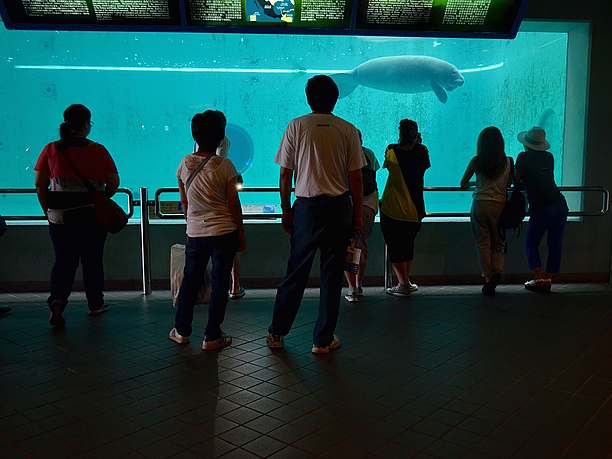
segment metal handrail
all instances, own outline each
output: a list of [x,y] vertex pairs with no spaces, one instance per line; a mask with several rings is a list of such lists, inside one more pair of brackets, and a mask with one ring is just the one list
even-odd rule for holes
[[[606,215],[609,211],[610,201],[610,191],[604,187],[596,186],[565,186],[559,188],[560,191],[571,192],[596,192],[601,193],[602,198],[600,210],[596,211],[570,211],[568,215],[574,217],[589,217]],[[161,211],[160,196],[165,193],[179,193],[179,188],[159,188],[155,194],[155,214],[157,218],[171,220],[184,218],[183,214],[174,214],[164,213]],[[433,212],[427,214],[427,218],[465,218],[470,216],[470,212]],[[472,192],[474,189],[466,189],[458,187],[425,187],[423,192]],[[276,213],[252,213],[243,215],[243,219],[276,219],[281,218],[282,214]],[[276,187],[251,187],[239,189],[239,192],[277,192],[281,191]],[[513,191],[513,188],[508,188],[509,192]]]
[[[158,219],[174,220],[181,219],[185,219],[184,214],[180,213],[172,214],[162,212],[160,202],[161,204],[160,196],[165,193],[178,193],[180,189],[167,187],[156,190],[154,202],[155,210],[155,214]],[[277,219],[282,217],[282,214],[276,213],[250,213],[246,214],[243,214],[243,219],[248,220]],[[253,193],[257,192],[264,193],[277,193],[281,191],[278,187],[243,187],[237,189],[241,193]]]
[[[564,192],[596,192],[601,193],[602,200],[600,209],[597,211],[570,211],[568,215],[574,217],[594,217],[606,215],[609,211],[610,203],[610,191],[604,187],[594,186],[565,186],[558,189]],[[155,194],[155,213],[158,218],[163,219],[180,219],[184,218],[184,214],[164,214],[161,210],[160,201],[160,197],[162,193],[179,192],[178,188],[160,188]],[[393,281],[393,272],[389,260],[388,249],[385,243],[384,252],[384,286],[386,290]],[[446,218],[465,218],[470,217],[470,212],[434,212],[427,214],[427,218],[439,219]],[[473,192],[473,188],[466,189],[459,187],[425,187],[423,192]],[[247,214],[242,217],[246,219],[276,219],[281,217],[281,214],[269,213],[271,214]],[[255,188],[245,188],[239,191],[246,192],[280,192],[279,188]],[[515,188],[508,188],[508,192],[512,192]]]
[[[610,205],[610,193],[607,188],[599,186],[564,186],[558,188],[562,192],[596,192],[601,193],[602,200],[599,211],[570,211],[568,215],[572,217],[589,217],[606,215],[609,211]],[[448,218],[469,217],[471,212],[434,212],[427,214],[426,218]],[[473,188],[466,189],[458,187],[424,187],[424,192],[473,192]],[[508,192],[512,192],[515,188],[508,188]]]
[[[135,200],[132,191],[126,188],[120,188],[116,192],[126,194],[128,198],[128,217],[131,218],[134,214],[134,206],[141,206],[140,228],[141,234],[141,253],[143,286],[143,292],[146,296],[151,293],[151,264],[148,209],[154,207],[155,215],[160,219],[184,219],[184,214],[166,214],[161,211],[160,196],[164,193],[179,193],[179,188],[161,188],[156,190],[154,201],[148,200],[147,188],[140,188],[140,199]],[[573,192],[597,192],[602,194],[602,204],[599,211],[595,212],[577,211],[569,212],[570,216],[588,217],[593,216],[603,216],[609,212],[610,202],[610,193],[606,188],[597,186],[572,186],[568,187],[559,187],[560,191]],[[466,212],[440,212],[428,214],[427,218],[438,218],[469,217],[470,213]],[[472,189],[464,189],[457,187],[425,187],[424,192],[470,192]],[[32,188],[0,188],[0,194],[35,194],[36,190]],[[279,193],[279,187],[250,187],[239,189],[239,192]],[[244,219],[278,219],[283,215],[276,213],[245,214]],[[385,245],[385,287],[387,287],[392,279],[393,274],[388,262],[388,253]],[[14,216],[5,216],[6,221],[33,220],[46,220],[45,216]]]
[[[596,186],[566,186],[558,188],[560,191],[571,192],[600,192],[602,197],[602,205],[598,211],[570,211],[569,216],[587,217],[605,215],[609,212],[610,204],[610,191],[604,187]],[[155,216],[160,219],[179,219],[184,218],[183,214],[169,214],[161,212],[160,203],[160,196],[164,193],[178,193],[178,188],[159,188],[155,193],[155,201],[147,201],[147,205],[155,205]],[[127,213],[129,218],[134,217],[134,206],[141,206],[140,200],[135,200],[132,191],[126,188],[119,188],[116,192],[126,194],[128,198],[128,206]],[[41,221],[46,220],[45,215],[3,215],[7,221]],[[434,212],[428,214],[426,218],[451,218],[470,217],[470,212]],[[36,188],[0,188],[0,194],[36,194]],[[425,187],[423,192],[471,192],[471,190],[458,187]],[[278,187],[247,187],[238,191],[249,193],[255,192],[268,193],[280,192]],[[282,215],[277,213],[244,214],[244,219],[279,219]]]
[[[44,215],[29,215],[24,216],[18,215],[3,215],[3,218],[7,221],[46,221],[47,217]],[[118,188],[117,193],[126,194],[128,199],[128,206],[127,213],[129,219],[134,215],[134,208],[136,204],[133,198],[133,194],[131,190],[126,188]],[[0,188],[0,195],[5,194],[36,194],[37,192],[35,188]]]
[[[610,202],[610,191],[604,187],[594,186],[566,186],[564,187],[559,187],[559,191],[572,192],[599,192],[602,196],[602,203],[599,211],[595,212],[579,211],[570,211],[567,216],[592,217],[604,216],[609,212]],[[393,278],[394,274],[390,262],[387,247],[385,243],[384,258],[384,286],[385,290],[390,287],[393,282]],[[470,189],[464,189],[457,187],[426,187],[423,191],[438,192],[449,192],[464,191],[464,192],[473,191]],[[436,213],[428,214],[427,217],[434,218],[469,217],[470,212],[462,213]],[[508,192],[514,189],[509,187]]]

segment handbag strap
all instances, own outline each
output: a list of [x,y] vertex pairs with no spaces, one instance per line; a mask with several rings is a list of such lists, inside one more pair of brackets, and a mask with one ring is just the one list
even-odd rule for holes
[[209,157],[204,159],[198,166],[190,175],[185,183],[185,192],[187,192],[191,184],[196,177],[203,169],[209,161],[214,155],[210,155]]

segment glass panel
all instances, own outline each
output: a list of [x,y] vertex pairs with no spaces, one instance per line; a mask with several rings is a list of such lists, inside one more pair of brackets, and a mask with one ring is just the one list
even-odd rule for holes
[[[147,186],[152,197],[156,188],[176,186],[175,172],[182,156],[193,150],[189,121],[194,113],[210,107],[224,111],[229,121],[230,157],[243,172],[246,187],[278,186],[278,168],[273,162],[284,128],[291,119],[309,111],[304,94],[305,81],[315,73],[335,74],[343,92],[351,93],[339,100],[335,113],[355,124],[363,132],[364,144],[373,150],[382,164],[386,144],[396,142],[399,119],[412,118],[419,123],[424,143],[429,147],[432,165],[426,176],[426,186],[456,186],[475,149],[477,136],[483,127],[497,124],[505,135],[508,154],[515,156],[522,150],[515,135],[536,124],[546,127],[556,161],[556,179],[562,183],[568,36],[565,32],[521,32],[515,40],[384,38],[373,37],[159,33],[10,31],[0,25],[0,153],[0,187],[32,187],[34,163],[44,145],[55,138],[64,108],[71,103],[84,103],[92,110],[94,124],[91,138],[104,144],[115,158],[125,187]],[[469,211],[470,193],[428,193],[426,199],[429,212]],[[258,206],[278,204],[276,195],[250,193],[242,195],[243,203]],[[3,213],[27,213],[22,200],[2,199]],[[453,66],[460,71],[465,83],[452,91],[452,72]],[[356,68],[379,57],[394,57],[380,64]],[[427,60],[414,67],[414,56],[430,56],[442,61]],[[378,177],[381,192],[384,187],[386,174],[383,170]]]

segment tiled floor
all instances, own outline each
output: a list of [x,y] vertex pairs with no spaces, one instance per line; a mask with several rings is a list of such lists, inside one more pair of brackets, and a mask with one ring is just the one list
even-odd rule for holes
[[[201,353],[198,333],[189,346],[180,347],[165,339],[174,315],[165,292],[145,300],[136,292],[108,294],[113,309],[103,317],[88,318],[82,298],[77,295],[66,315],[69,326],[61,333],[49,329],[42,295],[0,295],[0,303],[12,305],[14,313],[0,320],[0,458],[128,457],[235,458],[263,457],[286,458],[525,457],[612,458],[612,290],[604,286],[565,286],[548,296],[530,294],[510,285],[493,299],[481,298],[476,287],[424,288],[410,299],[389,298],[370,288],[364,302],[353,307],[343,303],[338,332],[345,346],[334,354],[317,358],[310,354],[312,324],[317,303],[315,294],[309,292],[284,351],[269,352],[263,338],[270,317],[273,291],[252,292],[229,307],[224,331],[234,336],[234,346],[218,353]],[[196,312],[196,330],[203,327],[206,306]]]

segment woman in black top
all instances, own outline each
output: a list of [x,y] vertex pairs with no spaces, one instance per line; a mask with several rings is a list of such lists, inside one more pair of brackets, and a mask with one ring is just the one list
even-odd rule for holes
[[407,296],[418,289],[417,285],[411,282],[410,275],[414,253],[414,241],[420,229],[422,220],[426,215],[423,195],[424,175],[430,164],[428,149],[422,142],[417,123],[413,120],[405,119],[400,121],[399,130],[399,143],[388,146],[385,155],[384,167],[389,171],[389,175],[382,198],[381,207],[381,227],[393,269],[398,279],[399,284],[386,290],[388,294],[398,296]]
[[[554,177],[554,157],[548,150],[550,146],[546,139],[546,133],[543,128],[535,127],[528,131],[519,133],[518,139],[527,149],[518,155],[516,163],[516,177],[518,186],[526,188],[530,212],[530,218],[526,238],[526,250],[529,266],[534,274],[534,279],[525,283],[525,288],[532,291],[551,291],[552,274],[559,272],[561,260],[563,235],[568,213],[568,208],[566,200],[557,187]],[[539,245],[545,233],[547,233],[548,253],[546,269],[543,268],[539,252]]]

